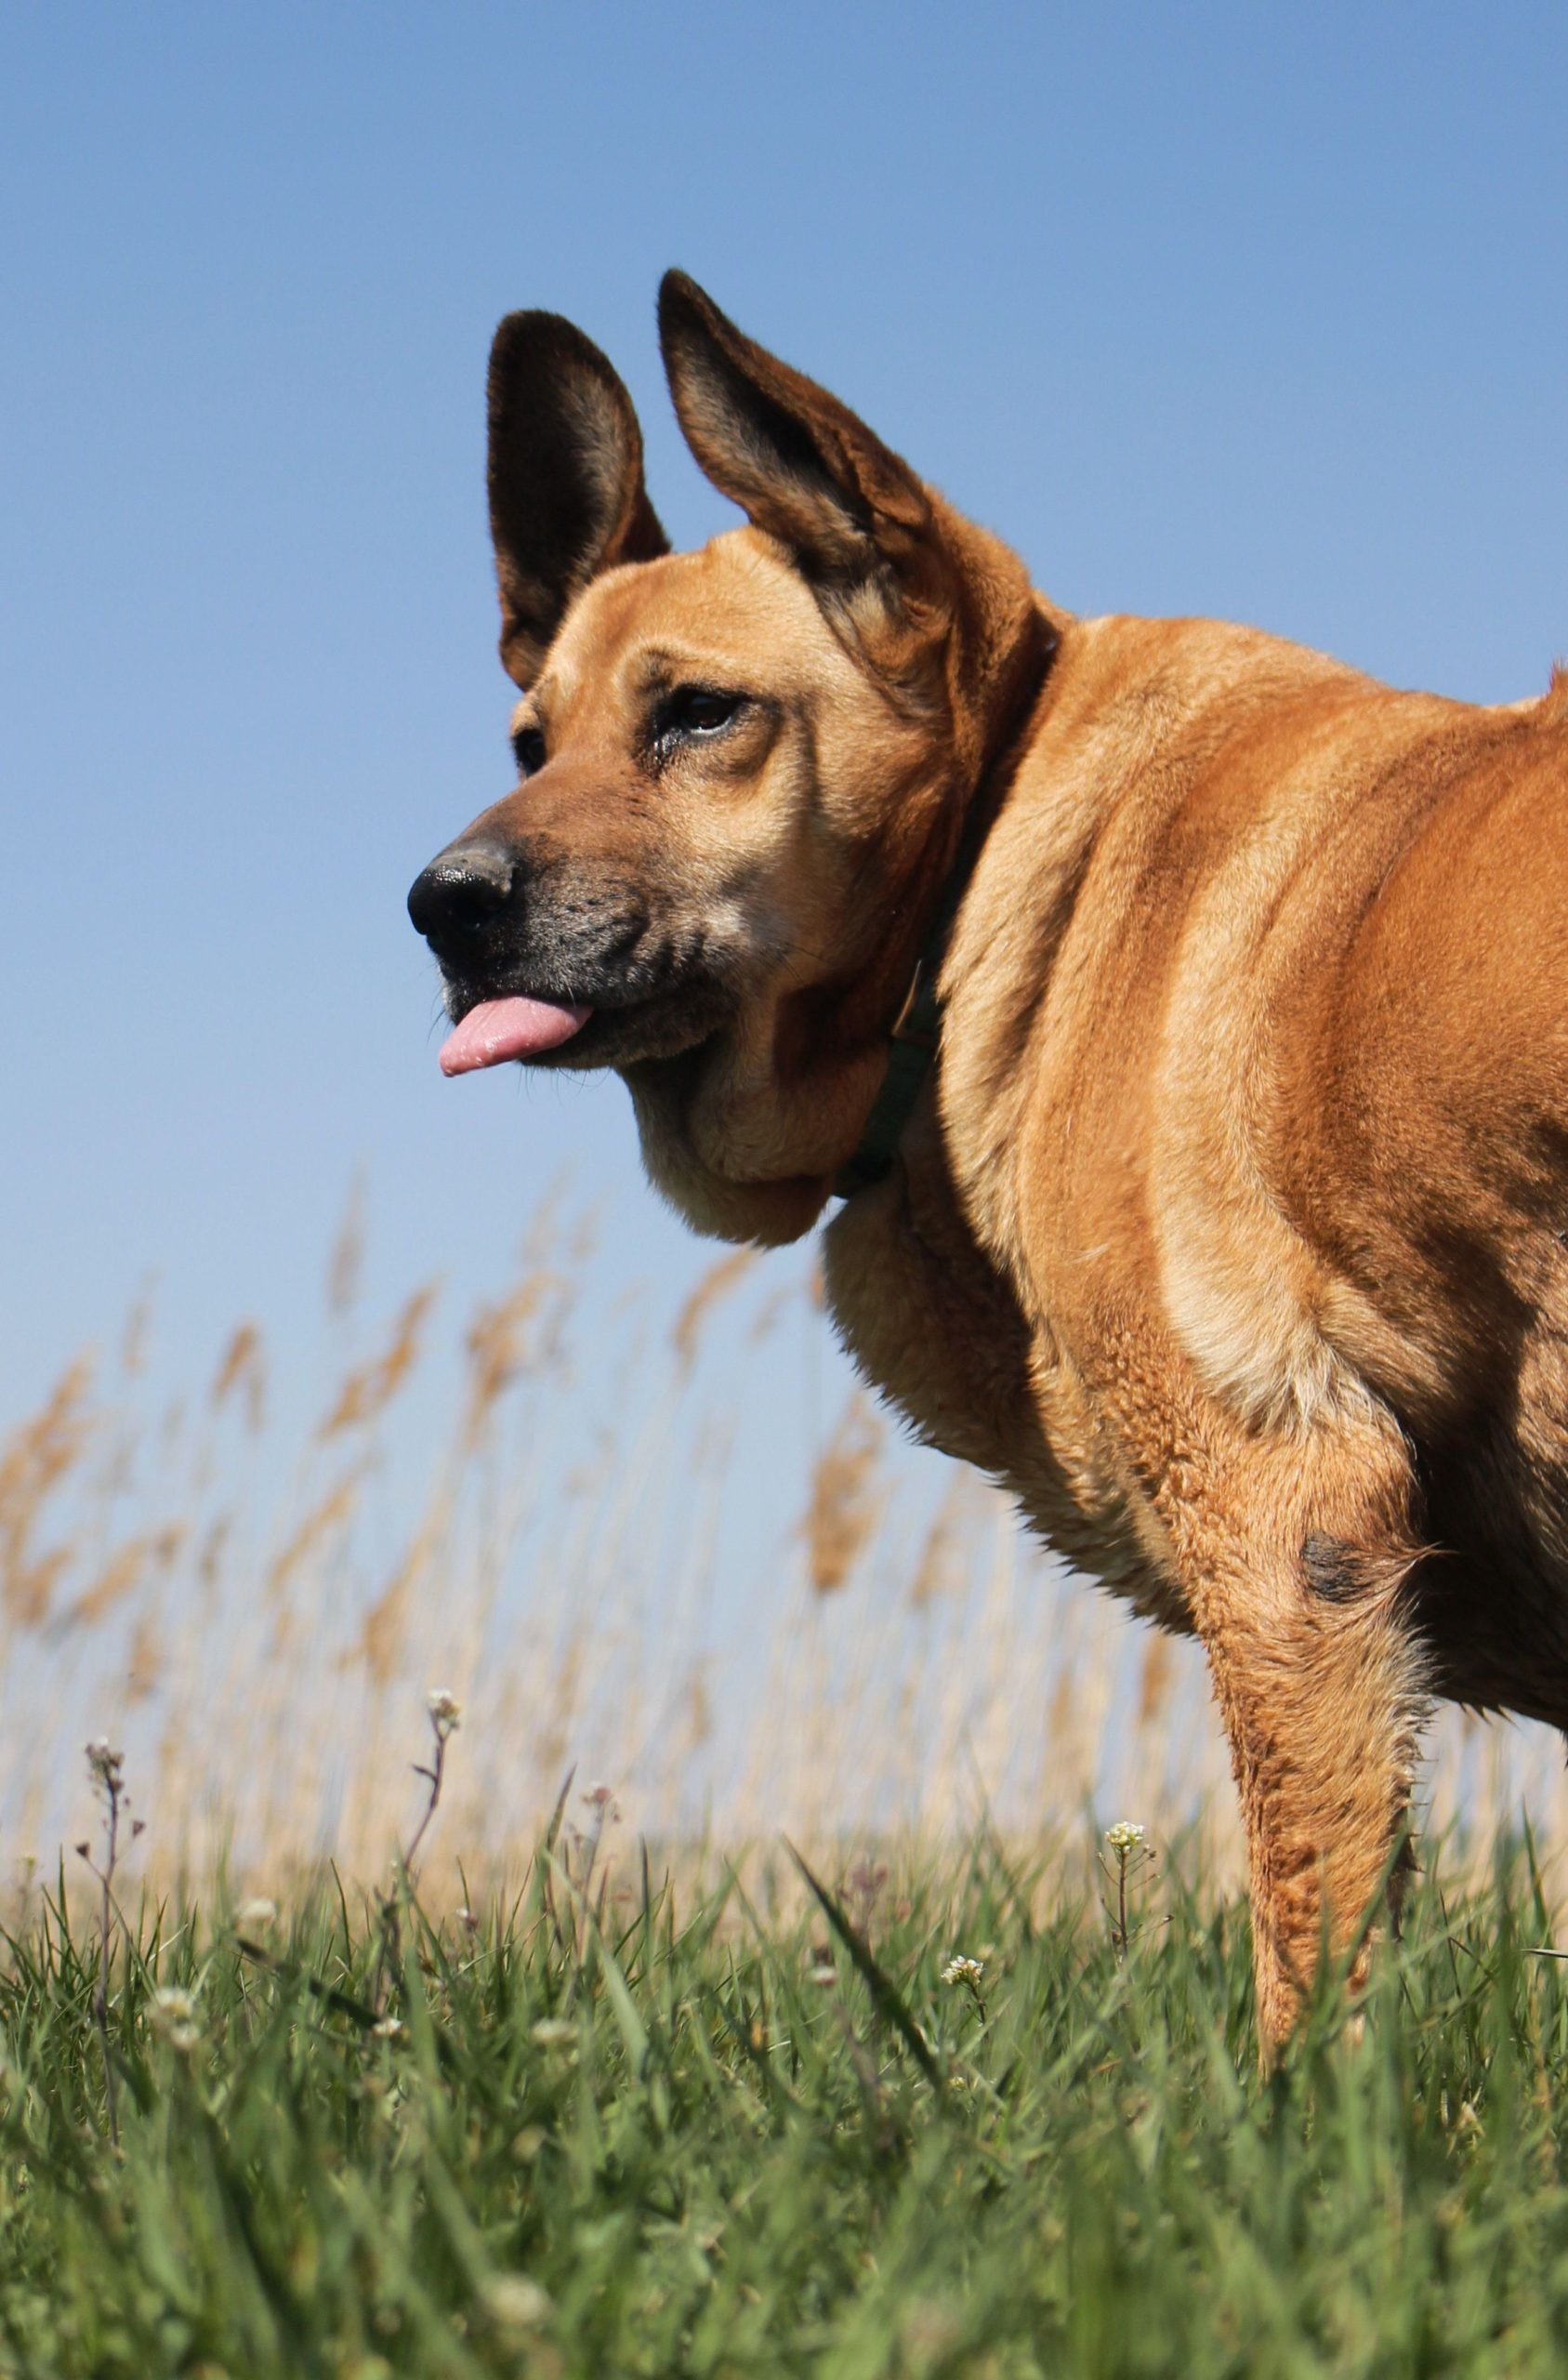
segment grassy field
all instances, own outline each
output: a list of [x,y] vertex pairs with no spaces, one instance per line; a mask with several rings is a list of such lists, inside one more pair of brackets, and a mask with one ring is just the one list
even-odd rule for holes
[[[1423,1831],[1444,1847],[1357,2033],[1326,2000],[1279,2076],[1257,2079],[1233,1792],[1200,1663],[1026,1547],[1002,1499],[964,1473],[904,1452],[865,1399],[823,1382],[815,1284],[726,1254],[679,1305],[594,1309],[590,1249],[543,1215],[494,1298],[453,1316],[430,1287],[366,1312],[352,1214],[334,1252],[314,1372],[242,1322],[193,1382],[161,1368],[143,1314],[104,1352],[74,1361],[0,1446],[0,2374],[374,2380],[384,2374],[1544,2374],[1568,2366],[1568,2205],[1555,2079],[1568,2051],[1568,1979],[1548,1950],[1563,1897],[1568,1795],[1557,1739],[1448,1715],[1421,1798]],[[438,1678],[466,1705],[459,1733],[422,1735],[421,1699]],[[1123,1810],[1152,1824],[1122,1872],[1103,1828]],[[1541,1850],[1491,1867],[1476,1844],[1521,1838],[1527,1809]]]
[[1426,1882],[1358,2029],[1325,1997],[1279,2074],[1255,2075],[1245,1916],[1185,1885],[1154,1846],[1129,1855],[1124,1932],[1113,1852],[1084,1888],[1016,1871],[994,1843],[912,1865],[859,1863],[815,1893],[781,1849],[734,1879],[685,1889],[626,1848],[606,1867],[594,1812],[540,1853],[509,1905],[429,1923],[395,1883],[382,1900],[318,1889],[283,1911],[213,1904],[112,1920],[106,1990],[96,1912],[46,1895],[14,1936],[0,1996],[0,2367],[21,2375],[156,2375],[652,2374],[1313,2375],[1548,2374],[1568,2357],[1568,2117],[1557,2082],[1568,2054],[1568,1977],[1547,1957],[1548,1910],[1523,1854],[1456,1902]]

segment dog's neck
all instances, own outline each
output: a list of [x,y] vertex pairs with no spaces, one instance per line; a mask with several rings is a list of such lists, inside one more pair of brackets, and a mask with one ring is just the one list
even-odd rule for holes
[[940,1025],[935,985],[954,918],[1021,760],[1060,635],[1049,609],[1034,600],[990,681],[984,724],[973,740],[966,785],[945,787],[919,884],[891,908],[897,925],[843,1004],[876,1020],[847,1037],[830,1026],[785,1079],[778,1060],[784,1000],[763,1010],[749,1025],[679,1059],[631,1068],[626,1072],[650,1179],[692,1226],[709,1236],[771,1245],[793,1240],[813,1226],[832,1195],[844,1196],[888,1172],[932,1058]]
[[993,733],[988,740],[978,784],[964,809],[956,846],[889,1036],[886,1073],[853,1153],[834,1177],[833,1195],[845,1199],[886,1178],[896,1160],[900,1143],[936,1056],[942,1029],[941,976],[954,921],[1016,770],[1059,639],[1057,628],[1037,609],[1009,661]]

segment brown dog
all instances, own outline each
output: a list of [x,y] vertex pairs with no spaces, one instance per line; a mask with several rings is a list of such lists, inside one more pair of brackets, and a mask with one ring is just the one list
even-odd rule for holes
[[1390,691],[1313,652],[1209,621],[1079,620],[1035,594],[1008,548],[957,515],[837,400],[748,340],[682,275],[663,287],[661,334],[677,413],[700,465],[751,524],[671,556],[643,486],[639,432],[625,389],[597,349],[560,317],[522,313],[503,324],[492,355],[490,487],[520,781],[420,877],[409,906],[441,959],[455,1027],[442,1064],[613,1066],[629,1084],[652,1180],[700,1231],[773,1243],[805,1233],[843,1189],[824,1246],[834,1316],[863,1371],[931,1442],[993,1473],[1074,1562],[1207,1648],[1246,1820],[1262,2038],[1278,2041],[1324,1951],[1344,1955],[1399,1857],[1419,1725],[1431,1693],[1568,1724],[1568,690],[1494,710]]

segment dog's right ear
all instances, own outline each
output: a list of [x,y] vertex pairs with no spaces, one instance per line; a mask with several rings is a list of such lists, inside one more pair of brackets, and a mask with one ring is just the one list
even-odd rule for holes
[[669,548],[645,490],[641,434],[628,392],[605,356],[573,324],[553,313],[523,311],[503,320],[491,350],[488,390],[490,514],[502,611],[501,656],[508,675],[524,689],[532,683],[569,605],[595,575],[619,563],[654,559]]

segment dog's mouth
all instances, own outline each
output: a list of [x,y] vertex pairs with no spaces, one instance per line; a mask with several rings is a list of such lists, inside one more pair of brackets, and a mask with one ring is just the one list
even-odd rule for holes
[[478,1001],[464,1013],[441,1047],[438,1059],[443,1075],[452,1077],[512,1062],[538,1058],[567,1044],[588,1022],[594,1012],[586,1005],[521,995]]
[[562,1070],[610,1068],[681,1054],[709,1037],[735,1004],[723,984],[731,972],[702,918],[659,915],[637,887],[533,866],[521,895],[508,888],[499,903],[476,862],[458,889],[468,894],[467,909],[441,906],[446,889],[437,863],[415,886],[410,907],[440,963],[451,1030],[440,1051],[441,1071],[450,1078],[515,1064]]
[[446,973],[446,1003],[454,1025],[438,1055],[442,1074],[454,1077],[515,1064],[553,1071],[612,1068],[682,1055],[707,1039],[732,1012],[733,1002],[716,975],[705,968],[665,952],[658,961],[579,986],[589,998],[575,998],[566,990],[520,988],[509,968],[500,981]]

